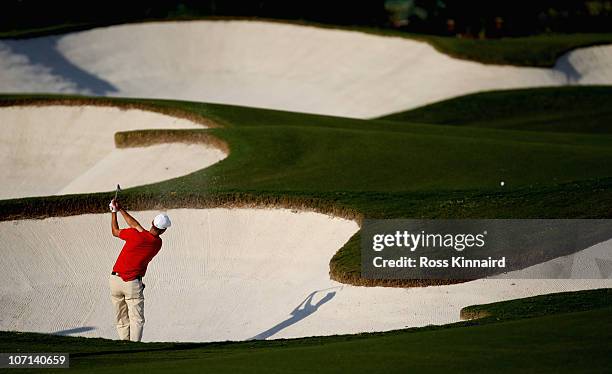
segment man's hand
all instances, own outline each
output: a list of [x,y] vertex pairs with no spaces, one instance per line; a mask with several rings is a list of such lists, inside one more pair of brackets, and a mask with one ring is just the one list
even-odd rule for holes
[[113,199],[109,204],[109,208],[113,214],[113,220],[112,225],[113,235],[118,237],[119,231],[118,225],[115,225],[117,212],[121,213],[126,222],[130,227],[142,232],[144,231],[144,229],[137,220],[133,218],[130,214],[126,212],[117,200]]
[[109,208],[112,213],[115,213],[121,210],[121,206],[117,200],[113,199],[109,204]]

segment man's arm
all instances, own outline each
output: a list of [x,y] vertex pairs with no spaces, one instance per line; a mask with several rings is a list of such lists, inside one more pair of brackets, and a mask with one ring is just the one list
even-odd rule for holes
[[117,214],[116,212],[112,212],[111,215],[112,215],[111,224],[112,235],[116,237],[119,237],[120,230],[118,224],[117,218]]
[[139,224],[139,222],[135,219],[126,211],[121,207],[117,208],[122,215],[127,224],[132,228],[134,228],[140,232],[141,232],[145,231],[143,227]]

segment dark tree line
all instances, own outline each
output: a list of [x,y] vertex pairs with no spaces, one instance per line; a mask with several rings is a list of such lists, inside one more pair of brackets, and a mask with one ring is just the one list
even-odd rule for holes
[[94,24],[99,25],[151,19],[177,19],[209,17],[254,17],[309,21],[330,24],[400,29],[411,32],[445,35],[460,35],[476,37],[490,37],[526,35],[548,32],[612,32],[612,0],[534,0],[530,1],[488,0],[333,0],[326,1],[308,0],[237,0],[131,1],[54,1],[6,0],[1,3],[0,22],[0,31],[20,30],[70,24]]

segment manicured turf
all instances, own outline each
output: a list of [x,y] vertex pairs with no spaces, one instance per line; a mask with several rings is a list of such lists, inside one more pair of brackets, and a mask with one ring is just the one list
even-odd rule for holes
[[497,190],[502,179],[512,188],[541,184],[561,183],[597,177],[612,175],[612,165],[602,161],[612,158],[612,136],[575,135],[506,131],[411,124],[395,124],[372,121],[363,121],[218,106],[205,106],[208,113],[232,124],[232,127],[211,130],[211,132],[229,142],[233,151],[227,159],[207,170],[200,178],[208,176],[215,183],[209,183],[210,189],[238,189],[288,191],[344,192],[359,191],[403,192],[410,191],[441,191],[475,189]]
[[[612,34],[545,34],[533,36],[482,40],[465,38],[406,33],[394,30],[363,27],[345,27],[311,22],[268,19],[258,19],[234,17],[204,17],[200,20],[248,20],[295,24],[323,28],[349,30],[384,36],[399,37],[427,42],[440,52],[458,58],[490,64],[543,67],[552,67],[560,56],[569,51],[579,48],[612,43]],[[107,22],[95,23],[90,23],[57,25],[38,28],[13,30],[0,32],[0,38],[25,38],[64,33],[112,25]],[[183,21],[198,20],[192,18],[184,19],[165,18],[161,19],[126,20],[123,22],[158,21]]]
[[[128,207],[139,209],[151,208],[156,201],[164,201],[165,208],[180,207],[217,206],[225,204],[256,203],[312,208],[327,212],[349,211],[369,217],[436,218],[440,217],[521,218],[533,217],[564,218],[607,218],[612,212],[612,134],[575,133],[498,129],[494,123],[488,128],[438,125],[376,120],[361,120],[220,105],[158,100],[121,99],[87,99],[92,102],[154,106],[161,110],[179,110],[214,120],[224,127],[199,130],[184,130],[187,135],[211,134],[228,142],[231,154],[218,164],[183,177],[125,191],[123,198]],[[0,202],[0,216],[5,218],[104,211],[110,194],[21,199]],[[360,268],[358,241],[353,239],[332,259],[331,270],[335,279],[358,283]],[[63,96],[5,96],[0,97],[0,105],[14,103],[16,99],[46,98],[57,99]],[[159,136],[159,132],[132,133],[134,139]],[[594,120],[600,114],[585,103],[585,112],[589,112]],[[573,95],[566,101],[580,111]],[[596,92],[605,88],[585,87]],[[542,107],[542,116],[551,111]]]
[[[116,342],[102,339],[89,339],[6,332],[0,333],[0,352],[71,352],[71,372],[110,372],[185,373],[200,372],[231,373],[248,372],[277,373],[398,372],[525,372],[606,372],[612,369],[612,348],[607,342],[612,336],[612,307],[609,289],[567,293],[530,298],[531,309],[518,309],[501,322],[494,318],[443,326],[403,330],[385,333],[312,338],[263,342],[193,344]],[[498,308],[511,309],[518,301],[498,303]]]
[[379,119],[402,122],[422,122],[434,124],[531,131],[595,133],[607,134],[612,133],[612,86],[568,86],[528,89],[494,91],[472,94],[439,102],[412,110],[382,117]]

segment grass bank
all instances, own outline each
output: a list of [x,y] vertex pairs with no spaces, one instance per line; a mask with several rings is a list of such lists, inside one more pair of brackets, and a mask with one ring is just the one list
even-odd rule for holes
[[418,122],[451,126],[487,128],[528,131],[578,133],[607,135],[612,133],[612,86],[566,86],[556,87],[490,91],[467,95],[442,101],[411,110],[385,116],[378,119],[384,120],[409,123]]

